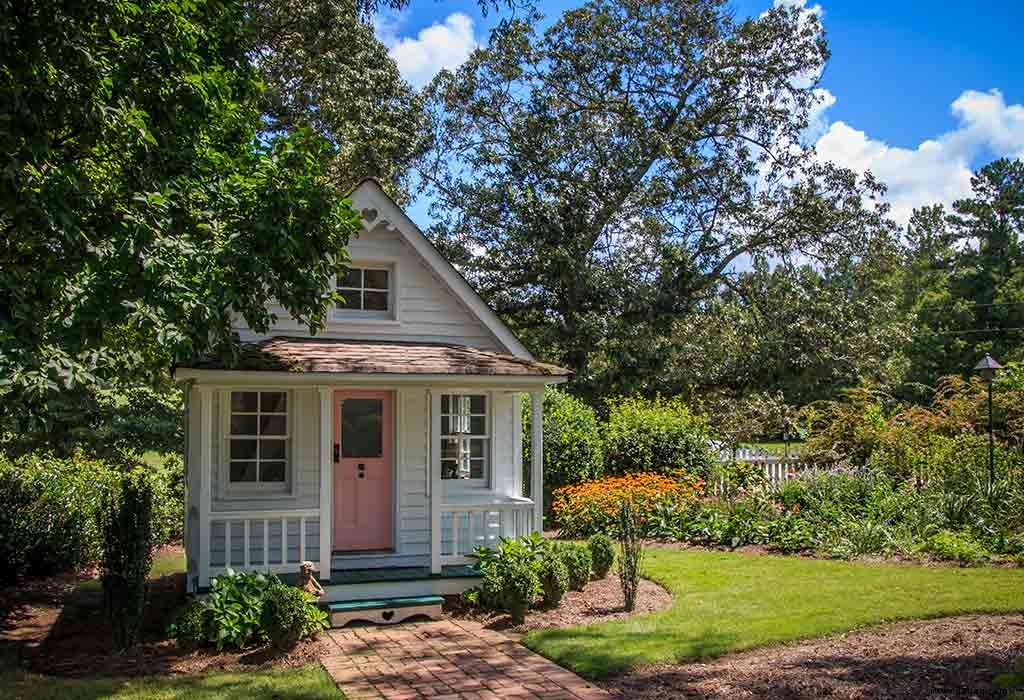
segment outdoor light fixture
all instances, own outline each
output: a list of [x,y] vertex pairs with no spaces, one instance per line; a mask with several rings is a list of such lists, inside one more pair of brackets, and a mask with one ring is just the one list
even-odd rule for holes
[[1003,368],[989,353],[973,368],[986,381],[988,388],[988,421],[989,443],[989,492],[991,495],[995,480],[994,459],[993,405],[992,400],[992,386],[997,371]]

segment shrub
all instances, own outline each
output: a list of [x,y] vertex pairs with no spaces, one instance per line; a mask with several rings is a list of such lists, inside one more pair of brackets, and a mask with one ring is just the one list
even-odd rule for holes
[[[604,465],[603,444],[599,425],[594,410],[575,397],[555,389],[549,389],[545,394],[543,424],[544,502],[546,511],[550,514],[553,491],[561,487],[596,479],[603,475]],[[523,456],[524,484],[530,484],[531,409],[529,401],[523,401]]]
[[115,646],[121,650],[131,648],[137,642],[144,618],[146,591],[146,580],[152,564],[153,541],[153,488],[145,471],[137,469],[123,476],[118,488],[108,496],[100,516],[103,539],[103,553],[100,564],[105,613],[113,632]]
[[167,634],[185,648],[192,648],[204,645],[208,637],[207,627],[208,619],[205,606],[198,600],[190,600],[178,613]]
[[683,504],[695,502],[704,484],[699,479],[685,475],[676,480],[659,474],[642,473],[616,477],[609,477],[575,486],[564,487],[555,492],[553,505],[556,519],[562,536],[567,538],[584,537],[597,533],[613,533],[620,502],[626,498],[633,503],[642,528],[646,530],[649,521],[659,507],[671,504]]
[[619,511],[617,532],[620,549],[618,572],[626,611],[631,612],[635,609],[644,553],[642,539],[643,534],[632,503],[627,500],[621,502]]
[[554,552],[562,560],[567,570],[570,590],[582,591],[590,579],[592,570],[591,554],[588,547],[582,543],[570,542],[564,542],[557,545]]
[[298,588],[284,585],[274,585],[265,592],[262,608],[261,619],[262,630],[275,648],[282,649],[292,648],[304,635],[307,627],[307,610],[310,606],[308,594]]
[[596,579],[601,579],[605,578],[614,565],[615,555],[614,547],[610,538],[602,532],[591,536],[588,540],[587,545],[590,551],[594,575]]
[[543,597],[544,604],[549,607],[556,607],[569,589],[569,572],[564,562],[560,556],[548,555],[541,561],[538,573]]
[[713,463],[706,420],[691,413],[679,399],[664,399],[660,397],[650,400],[635,397],[614,399],[608,402],[609,415],[604,434],[606,472],[617,475],[641,472],[672,474],[684,472],[706,479]]
[[105,497],[115,482],[117,474],[103,461],[86,458],[80,452],[62,460],[45,454],[29,454],[13,459],[0,454],[0,580],[11,582],[26,574],[39,576],[82,567],[98,561],[101,547],[98,516]]
[[478,566],[482,572],[481,601],[487,607],[508,611],[516,624],[521,624],[525,619],[525,613],[541,590],[540,580],[538,573],[540,561],[535,551],[522,540],[512,539],[504,539],[496,550],[478,548],[477,553],[479,560]]
[[153,519],[154,541],[159,545],[182,540],[185,516],[185,484],[184,463],[181,455],[169,455],[161,466],[147,466],[154,492],[154,512]]
[[930,537],[925,546],[925,550],[940,559],[957,562],[965,566],[977,565],[989,560],[989,554],[981,543],[968,533],[943,530]]
[[785,553],[795,553],[812,550],[816,544],[816,540],[813,528],[806,520],[791,512],[787,512],[781,517],[770,522],[768,526],[768,541],[772,548]]
[[205,602],[208,618],[208,640],[216,645],[218,650],[228,647],[240,649],[265,640],[266,636],[262,626],[262,613],[265,596],[272,587],[280,585],[276,577],[255,573],[239,573],[229,569],[226,573],[211,580],[210,591]]

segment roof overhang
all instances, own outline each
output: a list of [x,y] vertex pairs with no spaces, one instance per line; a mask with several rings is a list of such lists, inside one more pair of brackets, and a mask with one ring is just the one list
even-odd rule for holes
[[290,371],[256,371],[212,369],[178,368],[173,376],[177,382],[193,381],[198,384],[209,384],[238,386],[287,385],[311,386],[341,384],[348,385],[468,386],[513,387],[539,387],[564,383],[568,380],[568,376],[522,375],[427,374],[385,373],[294,372]]

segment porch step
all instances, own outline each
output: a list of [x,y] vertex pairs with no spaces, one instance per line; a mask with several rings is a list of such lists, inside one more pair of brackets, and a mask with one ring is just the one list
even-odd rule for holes
[[415,616],[422,616],[432,619],[440,619],[441,609],[444,599],[440,596],[418,596],[416,597],[400,597],[371,600],[357,600],[329,603],[327,606],[332,627],[342,627],[356,621],[362,621],[380,624],[395,624],[409,619]]

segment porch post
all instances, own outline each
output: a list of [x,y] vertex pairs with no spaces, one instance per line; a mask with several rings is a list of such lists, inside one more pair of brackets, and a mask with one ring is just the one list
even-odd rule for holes
[[429,484],[431,523],[431,574],[438,574],[442,573],[441,550],[442,543],[441,516],[442,496],[440,446],[441,421],[440,412],[440,394],[428,389],[427,394],[429,409],[429,442],[428,458],[429,462]]
[[331,577],[332,546],[331,537],[333,526],[332,506],[333,486],[333,460],[332,453],[333,431],[333,414],[332,389],[328,387],[319,387],[320,405],[319,409],[320,423],[320,511],[319,526],[320,580],[329,581]]
[[213,436],[216,429],[216,420],[213,414],[213,392],[210,386],[198,385],[200,412],[200,422],[199,519],[199,548],[198,587],[208,589],[210,582],[210,542],[212,533],[211,510],[211,487],[213,466]]
[[534,502],[534,530],[543,532],[543,429],[543,407],[544,389],[530,392],[531,400],[531,496]]

